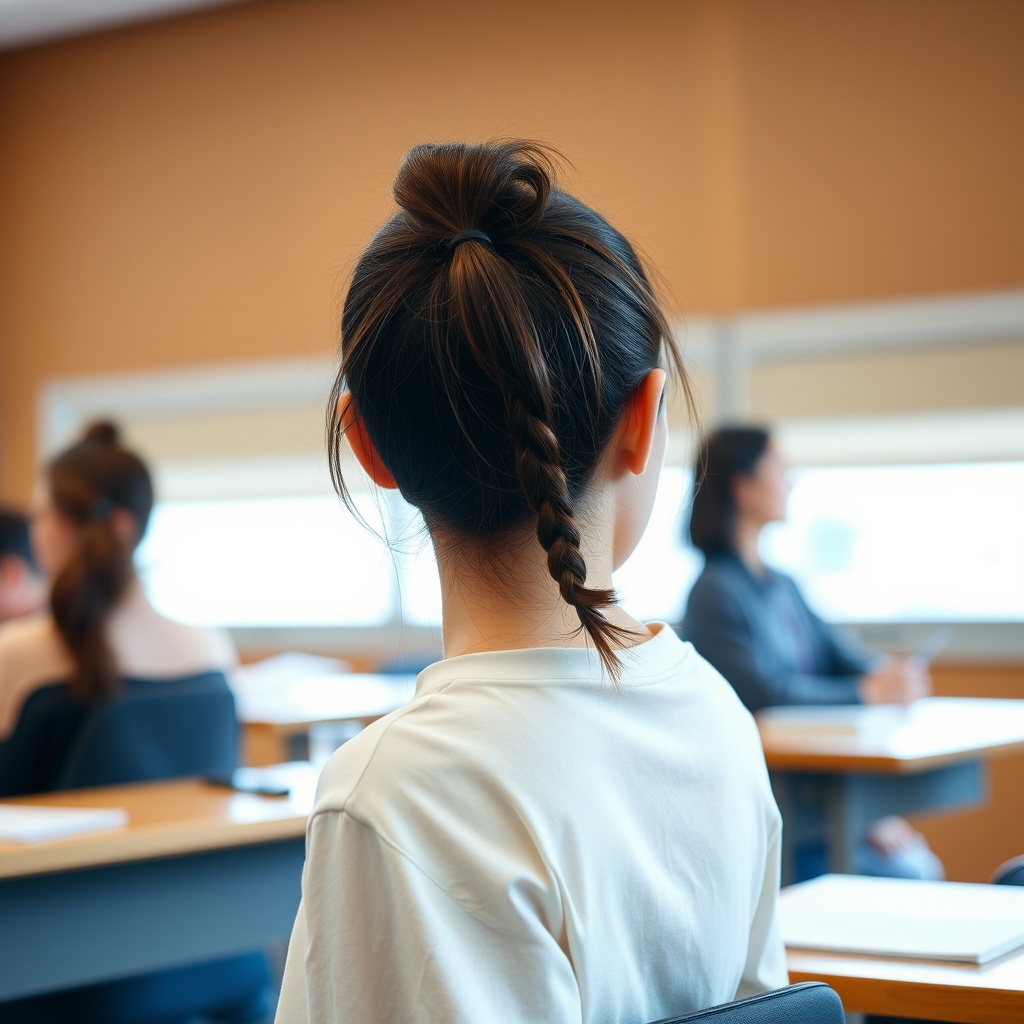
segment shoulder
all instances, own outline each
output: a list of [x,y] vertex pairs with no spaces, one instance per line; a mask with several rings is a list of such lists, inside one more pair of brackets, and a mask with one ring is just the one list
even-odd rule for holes
[[704,593],[731,592],[742,586],[748,575],[740,562],[729,555],[712,555],[707,558],[701,572],[694,585],[693,591]]
[[769,572],[771,578],[774,583],[788,591],[795,597],[800,604],[806,605],[806,602],[800,589],[795,579],[791,576],[785,573],[775,569],[770,569]]
[[224,631],[185,624],[165,617],[153,608],[141,592],[114,613],[108,625],[108,636],[118,659],[119,667],[124,674],[142,677],[160,677],[191,674],[212,670],[230,671],[237,665],[237,655],[229,635]]
[[[322,772],[307,837],[307,861],[343,863],[350,854],[344,844],[364,842],[368,836],[397,854],[409,868],[431,880],[442,891],[458,901],[466,891],[498,897],[524,863],[534,863],[544,875],[544,859],[537,853],[535,837],[519,816],[509,812],[516,806],[532,821],[536,811],[513,772],[502,771],[514,758],[503,756],[493,734],[480,735],[481,717],[473,712],[473,694],[468,688],[458,696],[460,711],[434,706],[436,694],[420,697],[372,725],[342,746],[330,759]],[[493,923],[503,919],[503,909],[486,899],[487,906],[477,905],[474,912]]]
[[56,663],[63,669],[67,666],[68,660],[53,621],[49,615],[37,615],[5,623],[0,628],[0,686],[4,681],[4,677],[13,672],[31,672],[35,670],[47,671]]
[[169,628],[172,632],[176,631],[185,649],[191,651],[199,664],[205,667],[227,671],[236,667],[238,663],[237,651],[230,635],[226,630],[192,626],[165,619]]
[[[446,760],[447,768],[442,774],[447,785],[452,784],[471,751],[463,750],[460,759],[453,758],[444,738],[449,731],[446,722],[439,719],[433,706],[435,694],[417,695],[404,706],[370,725],[342,746],[330,759],[321,774],[314,812],[345,811],[372,827],[386,827],[393,814],[399,819],[434,789],[430,776]],[[472,712],[474,690],[468,689],[460,698],[460,726],[464,727]]]
[[749,585],[749,574],[736,560],[725,556],[711,556],[707,561],[691,590],[687,601],[686,620],[692,623],[694,619],[710,616],[718,617],[730,609],[734,614],[742,614]]

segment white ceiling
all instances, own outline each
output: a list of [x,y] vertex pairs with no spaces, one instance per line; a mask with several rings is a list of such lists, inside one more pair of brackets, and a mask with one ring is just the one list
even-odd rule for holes
[[167,16],[207,7],[217,6],[239,0],[0,0],[0,51],[40,42]]

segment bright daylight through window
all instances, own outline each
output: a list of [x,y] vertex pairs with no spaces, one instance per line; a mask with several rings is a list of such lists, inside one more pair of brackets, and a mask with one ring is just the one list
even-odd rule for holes
[[[795,472],[788,521],[768,530],[764,552],[768,562],[796,576],[813,606],[828,620],[846,622],[889,621],[1024,621],[1024,462],[952,465],[820,468]],[[139,554],[140,569],[153,600],[164,613],[189,622],[230,626],[311,626],[370,627],[388,624],[433,625],[440,622],[440,592],[430,542],[411,509],[401,501],[357,494],[359,510],[378,535],[367,530],[332,496],[162,503],[155,510],[149,535]],[[614,579],[626,605],[638,618],[679,621],[686,593],[699,571],[700,557],[681,541],[680,524],[689,489],[688,472],[666,466],[651,524],[637,550]],[[379,536],[383,530],[396,544],[393,554]]]

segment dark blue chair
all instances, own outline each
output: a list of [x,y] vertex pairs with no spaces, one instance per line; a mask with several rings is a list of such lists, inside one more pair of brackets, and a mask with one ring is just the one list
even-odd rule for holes
[[[64,740],[63,757],[55,764],[52,746],[35,758],[34,779],[49,779],[46,789],[61,790],[231,772],[238,764],[238,727],[233,696],[221,671],[171,680],[124,679],[117,695],[94,706],[85,708],[70,701],[63,684],[46,687],[29,697],[11,741],[15,751],[47,735],[47,725]],[[200,1016],[237,1024],[260,1020],[269,1013],[269,970],[263,953],[250,953],[17,1001],[0,1005],[0,1022],[72,1022],[83,1024],[175,1024]]]
[[839,997],[828,985],[818,982],[806,982],[677,1017],[661,1019],[654,1024],[757,1024],[845,1024],[845,1014]]
[[1019,856],[1006,862],[997,868],[991,879],[992,884],[1024,886],[1024,856]]
[[170,681],[125,679],[118,694],[87,712],[55,778],[54,790],[85,788],[199,775],[228,773],[238,766],[238,728],[234,699],[223,673],[212,672]]

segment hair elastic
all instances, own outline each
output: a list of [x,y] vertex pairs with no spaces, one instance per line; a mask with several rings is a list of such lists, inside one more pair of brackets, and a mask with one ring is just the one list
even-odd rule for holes
[[447,251],[450,254],[463,242],[474,240],[481,241],[489,247],[494,247],[490,237],[486,232],[476,229],[469,229],[461,232],[452,238],[448,244]]

